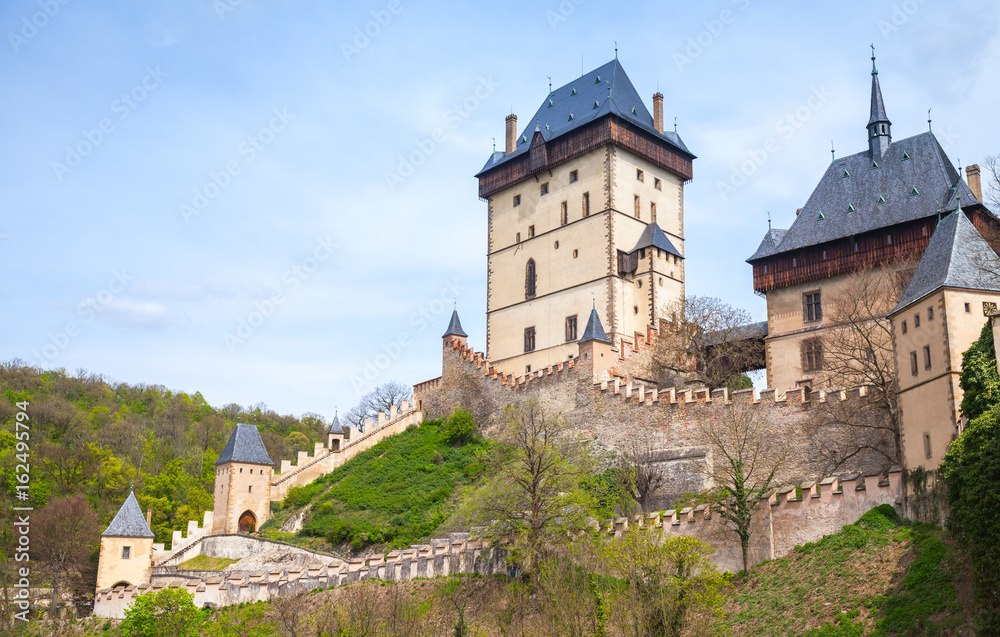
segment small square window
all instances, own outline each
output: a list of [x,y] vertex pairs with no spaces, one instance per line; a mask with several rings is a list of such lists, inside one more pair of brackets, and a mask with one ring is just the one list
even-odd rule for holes
[[525,373],[528,374],[532,373],[531,372],[531,367],[530,365],[526,365],[525,369]]
[[578,170],[574,170],[569,173],[569,181],[570,183],[574,183],[578,181]]
[[549,182],[545,182],[540,185],[540,195],[543,196],[547,195],[549,192]]
[[130,559],[131,546],[123,546],[122,549],[122,559]]
[[964,309],[966,313],[970,313],[971,311],[969,302],[964,304]]
[[639,313],[638,308],[638,306],[634,306],[634,314],[638,315],[637,314]]
[[520,194],[513,196],[513,206],[516,207],[520,205],[521,201],[521,196]]
[[662,184],[660,179],[658,178],[654,178],[654,188],[658,190],[662,190]]
[[573,258],[577,258],[578,256],[578,250],[576,249],[574,249],[572,253]]
[[638,181],[643,182],[644,182],[644,174],[643,170],[639,169],[637,169],[636,177]]
[[528,237],[531,238],[535,236],[535,225],[530,225],[528,231]]
[[252,492],[252,485],[249,485],[248,490],[248,492]]

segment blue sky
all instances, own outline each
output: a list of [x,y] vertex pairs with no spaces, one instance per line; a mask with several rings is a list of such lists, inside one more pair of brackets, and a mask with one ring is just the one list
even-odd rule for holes
[[930,107],[935,131],[953,161],[969,164],[1000,152],[998,4],[990,2],[908,1],[788,4],[725,0],[697,3],[506,2],[465,5],[397,0],[336,3],[242,0],[99,3],[11,0],[0,5],[0,128],[4,141],[0,155],[1,359],[101,373],[115,380],[202,392],[212,405],[265,403],[282,413],[331,415],[349,408],[373,385],[393,379],[411,384],[440,374],[440,342],[454,298],[473,346],[485,348],[486,206],[478,200],[475,175],[504,133],[504,116],[512,110],[526,123],[546,96],[549,76],[556,87],[612,59],[616,40],[621,62],[647,104],[658,87],[665,95],[665,115],[698,158],[686,198],[687,293],[720,297],[764,319],[764,301],[752,292],[749,257],[767,228],[768,211],[777,227],[787,227],[830,161],[831,139],[839,156],[865,149],[870,87],[870,42],[876,45],[881,84],[896,139],[925,131]]

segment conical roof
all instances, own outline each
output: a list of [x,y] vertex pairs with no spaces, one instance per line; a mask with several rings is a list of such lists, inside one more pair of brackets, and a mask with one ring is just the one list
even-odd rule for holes
[[442,337],[453,336],[467,337],[467,335],[462,328],[456,308],[453,312],[447,331]]
[[582,336],[579,341],[580,344],[590,341],[597,341],[611,344],[611,341],[606,334],[595,307],[593,308]]
[[263,443],[256,426],[252,424],[241,424],[237,425],[215,465],[232,462],[269,465],[273,463]]
[[335,415],[335,417],[327,429],[328,433],[343,433],[343,428],[338,415]]
[[1000,292],[1000,259],[963,212],[957,211],[948,216],[939,223],[902,296],[893,313],[901,310],[942,287],[995,291]]
[[631,252],[635,252],[642,248],[655,247],[682,258],[683,257],[659,226],[654,222],[650,222],[644,230],[637,243]]
[[107,528],[101,536],[114,537],[131,537],[152,538],[154,535],[147,524],[133,491],[129,495]]

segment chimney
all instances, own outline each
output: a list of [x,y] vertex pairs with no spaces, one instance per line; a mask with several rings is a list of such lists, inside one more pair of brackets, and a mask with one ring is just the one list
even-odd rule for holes
[[511,155],[516,149],[517,117],[515,114],[511,114],[506,117],[506,136],[505,155]]
[[146,521],[147,527],[151,527],[151,521],[152,509],[148,507],[146,514]]
[[662,134],[664,132],[663,123],[663,94],[657,91],[653,96],[653,111],[654,127],[656,131]]
[[973,164],[966,167],[966,171],[967,183],[973,194],[979,202],[982,202],[982,190],[980,173],[980,169],[977,164]]

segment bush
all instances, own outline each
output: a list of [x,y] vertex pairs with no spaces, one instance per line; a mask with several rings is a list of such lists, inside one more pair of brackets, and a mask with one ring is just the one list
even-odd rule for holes
[[470,413],[462,408],[458,408],[443,424],[440,428],[440,432],[444,441],[448,444],[459,444],[469,441],[474,435],[476,428],[476,422]]
[[125,610],[125,617],[120,626],[122,637],[192,637],[199,634],[199,628],[202,623],[202,612],[194,605],[193,594],[181,589],[168,588],[159,592],[141,595]]

